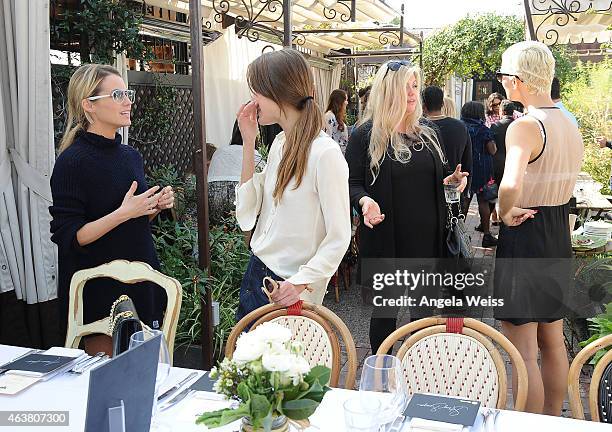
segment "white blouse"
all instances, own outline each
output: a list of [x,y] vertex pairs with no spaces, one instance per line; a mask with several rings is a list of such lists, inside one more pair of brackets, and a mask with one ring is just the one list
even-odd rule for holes
[[273,195],[286,134],[282,131],[272,143],[266,167],[261,173],[255,173],[252,179],[236,187],[236,216],[241,229],[245,231],[251,230],[257,222],[251,241],[252,252],[274,273],[294,284],[307,284],[313,288],[313,292],[304,291],[301,296],[303,300],[321,305],[329,281],[337,269],[348,248],[351,236],[350,210],[348,184],[348,167],[337,143],[323,132],[313,141],[301,185],[294,190],[295,180],[291,181],[285,190],[279,203],[274,203]]

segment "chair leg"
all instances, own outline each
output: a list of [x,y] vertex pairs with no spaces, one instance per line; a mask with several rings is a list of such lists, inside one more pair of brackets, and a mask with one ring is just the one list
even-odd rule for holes
[[350,286],[351,275],[351,271],[352,269],[350,265],[343,265],[343,279],[345,290],[349,291],[348,290]]
[[333,277],[333,283],[335,291],[335,297],[336,303],[339,303],[339,281],[340,275],[338,269]]

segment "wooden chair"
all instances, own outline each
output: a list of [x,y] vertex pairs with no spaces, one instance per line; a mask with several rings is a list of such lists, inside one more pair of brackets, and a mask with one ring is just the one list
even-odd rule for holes
[[[570,367],[568,378],[569,404],[574,418],[584,420],[584,411],[580,395],[580,375],[584,365],[595,353],[601,349],[612,346],[612,333],[596,340],[584,347],[577,355],[574,359]],[[611,394],[612,384],[612,377],[604,376],[604,372],[612,362],[612,350],[610,350],[599,360],[594,369],[591,379],[588,396],[589,400],[589,407],[592,421],[612,423],[610,418],[612,406],[605,406],[605,402],[599,400],[599,391],[601,385],[609,387],[606,392]],[[610,382],[601,384],[602,379]],[[610,405],[610,397],[607,397],[608,403]],[[599,404],[604,403],[604,408]],[[605,418],[601,417],[605,414]]]
[[160,286],[166,291],[167,299],[167,305],[164,317],[162,329],[167,342],[170,355],[172,359],[176,329],[180,312],[182,296],[182,287],[178,281],[155,270],[148,264],[141,262],[132,262],[124,260],[117,260],[92,268],[77,271],[72,277],[70,287],[68,327],[65,346],[74,348],[79,346],[82,337],[92,334],[105,334],[111,336],[109,332],[109,317],[87,324],[83,324],[83,289],[87,281],[97,278],[107,277],[129,284],[145,281],[150,281]]
[[396,342],[405,338],[396,355],[400,359],[407,384],[408,393],[432,393],[451,396],[456,396],[480,401],[483,406],[505,409],[507,394],[507,375],[504,361],[493,341],[507,352],[518,373],[518,386],[514,410],[523,411],[525,407],[527,394],[527,370],[520,353],[505,336],[493,328],[477,320],[468,318],[447,318],[431,317],[412,322],[396,330],[383,342],[377,353],[384,354],[391,351]]
[[353,389],[355,381],[357,366],[356,348],[350,331],[341,319],[326,307],[304,302],[301,308],[288,308],[275,304],[266,305],[248,314],[239,321],[230,334],[226,345],[225,356],[232,359],[237,339],[247,326],[252,323],[251,330],[264,322],[275,322],[291,329],[293,335],[292,340],[299,341],[304,345],[306,358],[311,366],[322,365],[329,367],[331,371],[330,386],[337,387],[342,366],[339,336],[344,344],[348,365],[348,369],[344,385],[345,389]]

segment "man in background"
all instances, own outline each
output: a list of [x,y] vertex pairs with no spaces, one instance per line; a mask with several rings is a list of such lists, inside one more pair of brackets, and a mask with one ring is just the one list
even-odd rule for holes
[[560,83],[557,77],[555,77],[552,82],[551,89],[551,97],[556,106],[560,108],[563,113],[569,118],[578,126],[577,118],[566,108],[561,100],[560,93]]

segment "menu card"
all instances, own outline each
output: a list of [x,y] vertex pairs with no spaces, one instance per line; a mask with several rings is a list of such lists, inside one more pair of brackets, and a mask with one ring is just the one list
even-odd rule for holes
[[404,413],[406,417],[423,419],[466,426],[473,426],[479,411],[480,402],[459,398],[447,397],[436,395],[429,395],[416,393],[412,397]]

